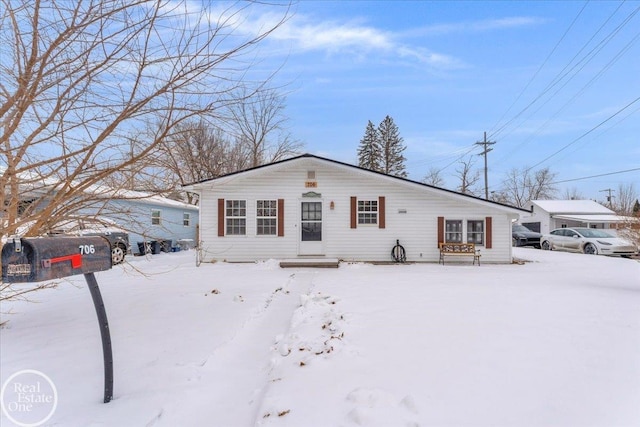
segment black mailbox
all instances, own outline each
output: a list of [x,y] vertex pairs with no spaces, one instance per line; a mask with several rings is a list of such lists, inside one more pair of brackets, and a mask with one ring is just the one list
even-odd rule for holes
[[113,363],[111,341],[105,307],[94,273],[100,271],[111,269],[112,265],[111,246],[107,238],[99,236],[86,236],[84,237],[51,237],[14,239],[6,243],[2,248],[1,260],[2,264],[2,279],[4,283],[36,282],[50,280],[80,274],[84,275],[92,297],[98,318],[102,341],[105,375],[104,398],[105,403],[109,402],[113,395]]
[[2,280],[6,283],[29,282],[36,282],[50,280],[80,274],[85,274],[112,269],[112,259],[110,243],[106,238],[98,236],[85,237],[52,237],[15,239],[6,243],[2,249]]

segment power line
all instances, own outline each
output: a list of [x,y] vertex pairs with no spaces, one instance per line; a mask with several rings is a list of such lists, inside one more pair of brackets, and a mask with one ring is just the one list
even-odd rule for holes
[[[607,18],[593,35],[567,64],[535,99],[507,123],[489,136],[493,137],[504,132],[506,127],[510,125],[524,113],[540,101],[539,107],[529,114],[528,118],[521,118],[521,124],[544,107],[580,73],[603,49],[608,44],[618,35],[620,31],[632,21],[640,11],[640,6],[634,9],[613,29],[600,40],[596,45],[583,55],[582,53],[618,12],[624,3],[623,1],[611,15]],[[597,80],[603,76],[611,67],[617,61],[636,43],[640,36],[640,31],[619,51],[614,55],[612,59],[575,94],[566,102],[550,117],[538,127],[537,131],[521,142],[508,153],[502,156],[498,162],[502,162],[536,138],[549,123],[578,98]],[[502,139],[516,130],[515,128],[504,135]],[[544,101],[543,94],[548,98]],[[555,87],[555,92],[551,92]]]
[[450,152],[437,155],[419,160],[408,161],[407,164],[409,166],[424,166],[447,161],[451,159],[458,159],[465,155],[476,147],[472,144],[470,147],[466,146]]
[[[623,1],[618,7],[605,21],[600,27],[565,66],[529,104],[525,107],[511,119],[497,130],[491,133],[489,137],[496,137],[499,133],[503,132],[505,128],[521,116],[555,87],[565,79],[565,83],[548,98],[538,110],[547,103],[579,73],[622,29],[623,27],[627,25],[640,10],[640,6],[631,13],[616,27],[602,39],[588,52],[576,62],[575,62],[578,57],[618,11],[624,3]],[[575,69],[582,65],[577,71]]]
[[[626,53],[640,38],[640,31],[600,70],[595,76],[594,76],[575,94],[566,102],[550,117],[542,124],[538,128],[534,134],[532,134],[526,139],[519,144],[508,154],[502,157],[500,161],[504,160],[517,151],[524,145],[530,142],[554,119],[566,108],[580,96],[598,79],[604,75],[606,71]],[[569,82],[567,80],[552,96],[557,95],[560,90]],[[546,100],[535,112],[539,111],[549,100]],[[584,64],[578,71],[582,70],[586,64]]]
[[550,184],[557,184],[575,181],[577,181],[595,178],[606,176],[621,174],[626,173],[637,171],[640,171],[640,166],[639,168],[635,168],[626,170],[619,171],[606,173],[595,175],[583,177],[569,179],[558,181],[553,182]]
[[[635,168],[624,170],[611,172],[594,175],[582,177],[568,179],[550,182],[549,185],[554,185],[569,182],[579,181],[607,176],[622,174],[631,172],[640,171],[640,167]],[[524,185],[523,189],[524,188],[531,188],[534,184],[530,185]],[[524,172],[525,174],[528,170]]]
[[520,100],[524,93],[529,87],[547,63],[556,50],[576,23],[588,4],[586,0],[583,6],[569,26],[542,63],[516,98],[490,131],[492,137],[500,132],[521,114],[525,111],[524,110],[507,122],[494,132],[493,131],[496,127],[512,109],[519,100]]
[[577,142],[591,133],[609,121],[632,105],[639,101],[640,101],[640,96],[632,101],[612,115],[597,125],[581,135],[555,152],[545,158],[527,169],[528,171],[545,162],[558,154]]

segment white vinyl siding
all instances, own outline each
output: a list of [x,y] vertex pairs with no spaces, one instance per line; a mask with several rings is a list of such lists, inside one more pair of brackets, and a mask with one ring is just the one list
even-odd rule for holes
[[[439,254],[437,244],[437,217],[461,221],[478,220],[493,216],[491,249],[483,249],[482,262],[511,262],[511,220],[516,219],[518,214],[506,208],[452,193],[328,163],[295,162],[271,169],[267,167],[235,175],[233,180],[215,181],[202,187],[200,237],[208,245],[207,252],[212,260],[246,261],[297,258],[301,238],[300,221],[302,196],[311,190],[304,187],[308,170],[316,170],[318,186],[315,190],[324,207],[322,235],[324,256],[337,258],[347,261],[390,261],[390,252],[397,239],[406,250],[408,261],[437,263]],[[247,239],[235,239],[231,245],[224,237],[218,237],[218,199],[231,200],[247,200],[246,208],[251,214],[246,216]],[[285,228],[284,236],[276,240],[256,237],[257,223],[255,214],[257,200],[284,200],[283,221]],[[351,229],[351,199],[356,194],[359,201],[379,200],[380,195],[385,195],[385,229],[366,225]],[[462,239],[467,239],[467,234],[463,227]]]

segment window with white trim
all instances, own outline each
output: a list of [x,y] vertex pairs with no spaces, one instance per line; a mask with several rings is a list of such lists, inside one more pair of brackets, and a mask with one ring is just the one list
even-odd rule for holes
[[161,225],[161,210],[156,209],[152,209],[151,212],[151,224],[154,225]]
[[256,209],[256,235],[277,235],[277,200],[257,200]]
[[467,243],[473,243],[476,245],[484,245],[484,220],[467,220]]
[[246,235],[246,200],[226,200],[225,203],[226,233],[228,235]]
[[445,243],[462,243],[463,233],[462,226],[463,224],[463,220],[445,220]]
[[190,213],[185,213],[187,212],[183,213],[183,226],[187,226],[186,227],[190,226]]
[[358,224],[374,224],[374,225],[378,223],[378,200],[358,200],[357,204],[358,220]]

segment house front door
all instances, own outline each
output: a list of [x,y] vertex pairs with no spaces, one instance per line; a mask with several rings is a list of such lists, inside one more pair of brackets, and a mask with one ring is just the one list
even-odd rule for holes
[[301,201],[300,232],[299,255],[323,255],[323,247],[322,234],[323,230],[322,223],[322,210],[323,206],[321,201]]

